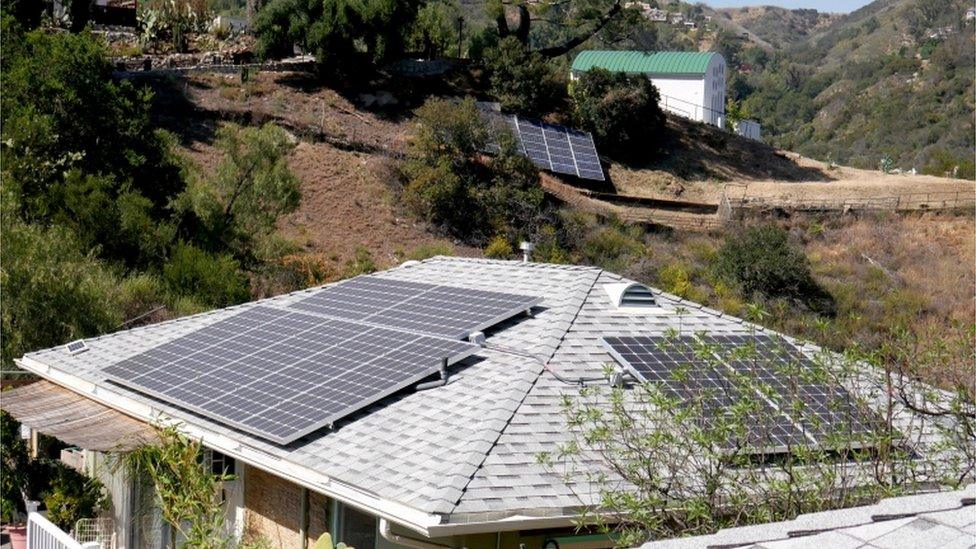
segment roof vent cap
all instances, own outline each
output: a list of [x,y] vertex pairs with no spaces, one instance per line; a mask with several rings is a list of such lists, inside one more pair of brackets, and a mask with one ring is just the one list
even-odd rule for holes
[[660,308],[651,289],[644,285],[637,283],[615,283],[605,285],[604,287],[614,307],[624,309],[637,309]]
[[523,252],[523,262],[530,262],[532,253],[535,247],[534,243],[528,241],[524,241],[520,243],[520,248]]
[[71,342],[65,345],[66,352],[70,355],[74,355],[79,354],[88,350],[88,347],[86,343],[83,339],[79,339]]

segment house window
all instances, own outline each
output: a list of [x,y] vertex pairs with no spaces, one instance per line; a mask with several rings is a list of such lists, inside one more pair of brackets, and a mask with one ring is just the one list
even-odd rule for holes
[[336,530],[339,534],[336,540],[356,549],[373,549],[376,545],[377,527],[377,520],[372,516],[340,503],[338,507],[338,524]]
[[235,462],[234,458],[213,450],[207,449],[204,454],[204,464],[209,467],[210,471],[215,475],[231,475],[235,474]]

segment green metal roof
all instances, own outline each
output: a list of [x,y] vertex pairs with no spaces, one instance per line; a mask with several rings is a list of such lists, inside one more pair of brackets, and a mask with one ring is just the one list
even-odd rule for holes
[[717,53],[709,52],[659,52],[586,50],[579,53],[575,58],[572,65],[572,71],[584,72],[594,67],[598,67],[617,72],[667,74],[702,75],[707,71],[708,64]]

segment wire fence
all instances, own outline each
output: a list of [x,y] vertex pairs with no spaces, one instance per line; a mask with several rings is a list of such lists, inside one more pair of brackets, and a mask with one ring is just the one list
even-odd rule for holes
[[73,532],[74,539],[88,547],[97,547],[100,549],[115,549],[116,543],[115,521],[110,518],[86,518],[77,521]]

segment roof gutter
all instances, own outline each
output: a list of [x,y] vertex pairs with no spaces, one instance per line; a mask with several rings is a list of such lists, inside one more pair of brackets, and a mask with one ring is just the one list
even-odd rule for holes
[[451,549],[450,546],[427,542],[396,534],[393,533],[389,522],[384,518],[379,518],[379,532],[384,539],[396,545],[408,547],[415,549]]
[[380,518],[393,521],[426,537],[431,537],[430,528],[442,523],[442,515],[430,514],[388,499],[383,498],[309,468],[298,465],[258,448],[246,445],[237,440],[188,423],[151,406],[28,357],[23,357],[14,361],[20,367],[52,382],[74,391],[90,399],[147,423],[160,423],[178,426],[185,435],[204,441],[207,446],[256,468],[263,470],[303,487],[337,500]]

